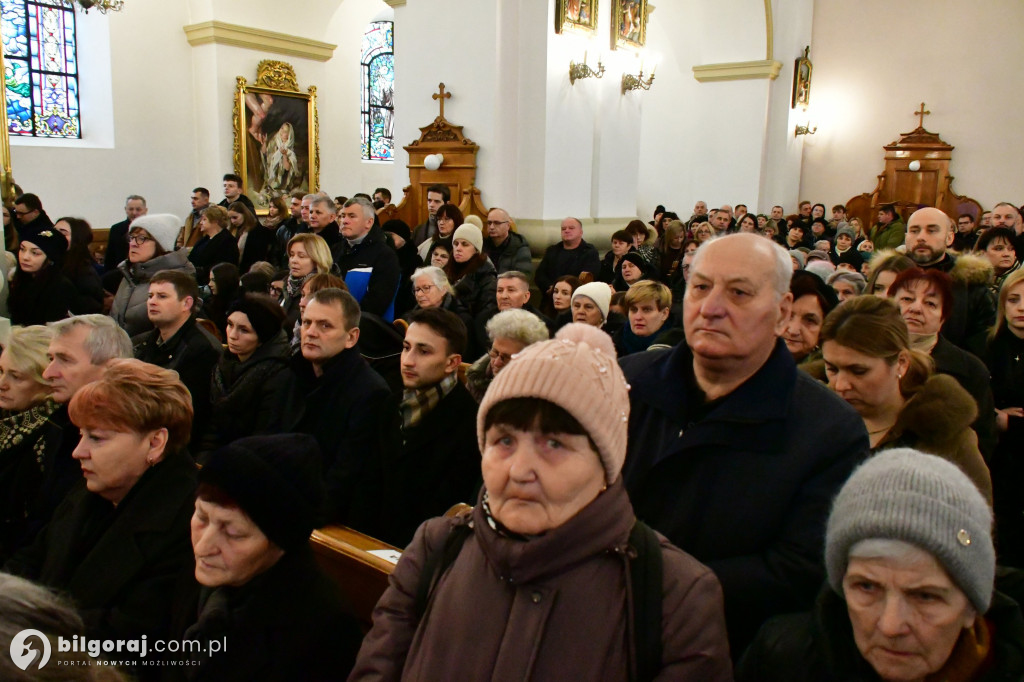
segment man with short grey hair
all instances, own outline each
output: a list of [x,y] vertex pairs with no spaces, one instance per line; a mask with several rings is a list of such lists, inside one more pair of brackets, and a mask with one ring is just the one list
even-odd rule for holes
[[685,342],[670,350],[655,350],[628,356],[619,361],[632,388],[628,451],[623,477],[638,517],[717,573],[723,589],[732,650],[741,653],[764,620],[777,613],[810,608],[823,577],[824,524],[831,499],[869,447],[864,423],[849,405],[798,368],[780,337],[792,308],[790,257],[784,249],[756,234],[740,233],[708,241],[695,252],[683,301]]
[[109,271],[114,269],[128,257],[128,238],[129,226],[134,219],[146,214],[148,210],[145,198],[139,195],[132,194],[127,197],[124,208],[126,219],[114,224],[109,228],[108,241],[104,257],[104,270]]
[[397,255],[387,242],[383,230],[375,224],[376,212],[371,203],[363,197],[356,197],[346,202],[342,210],[341,225],[341,239],[331,248],[332,256],[351,293],[359,303],[362,311],[378,315],[391,323],[394,319],[394,303],[401,277],[401,267]]
[[46,419],[45,447],[38,448],[33,466],[39,469],[23,481],[32,488],[17,491],[19,512],[25,514],[22,537],[9,539],[0,549],[0,563],[14,551],[31,543],[40,529],[44,527],[69,490],[82,479],[81,467],[72,455],[81,438],[80,430],[70,420],[67,406],[74,394],[88,383],[98,380],[111,360],[132,357],[132,345],[127,333],[108,316],[91,313],[48,324],[53,333],[47,352],[50,361],[42,376],[50,383],[53,400],[59,405]]
[[325,240],[330,248],[334,246],[341,240],[341,235],[337,221],[337,209],[332,199],[324,196],[314,195],[311,201],[308,216],[308,224],[311,232],[319,236]]
[[486,323],[486,334],[490,344],[488,352],[469,367],[466,372],[466,387],[477,403],[481,401],[491,381],[512,359],[528,345],[549,339],[549,329],[540,318],[526,310],[515,308],[510,308],[496,314]]

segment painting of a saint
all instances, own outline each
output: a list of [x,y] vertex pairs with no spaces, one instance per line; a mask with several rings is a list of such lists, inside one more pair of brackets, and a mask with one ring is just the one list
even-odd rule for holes
[[[308,102],[304,99],[261,92],[250,92],[245,95],[249,139],[248,149],[256,153],[248,154],[248,185],[246,192],[258,208],[268,205],[274,197],[288,194],[292,190],[303,188],[304,170],[308,161],[308,149],[305,141],[308,135]],[[296,145],[296,140],[303,141]]]
[[648,9],[647,0],[614,0],[613,7],[613,18],[612,45],[613,49],[620,47],[633,48],[643,47],[646,42],[646,28],[648,17]]
[[591,34],[596,31],[597,7],[597,0],[556,0],[556,32],[560,33],[566,29]]

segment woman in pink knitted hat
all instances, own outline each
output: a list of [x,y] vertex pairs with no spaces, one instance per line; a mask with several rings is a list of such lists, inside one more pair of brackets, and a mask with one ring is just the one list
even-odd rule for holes
[[475,508],[456,517],[431,519],[422,525],[402,557],[379,604],[350,680],[644,680],[732,680],[720,585],[711,571],[636,520],[620,476],[625,455],[629,410],[628,389],[609,336],[591,325],[569,324],[552,340],[533,344],[515,356],[490,385],[478,411],[477,430],[482,456],[483,487]]

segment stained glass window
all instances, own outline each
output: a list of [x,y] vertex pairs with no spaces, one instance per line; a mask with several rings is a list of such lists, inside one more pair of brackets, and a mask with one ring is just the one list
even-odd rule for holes
[[393,36],[394,24],[390,21],[371,22],[363,36],[361,56],[362,75],[361,84],[362,158],[367,160],[394,161],[394,142],[393,138],[394,116],[393,96],[394,92],[394,47]]
[[78,77],[74,10],[72,0],[0,0],[0,28],[2,35],[9,135],[13,136],[79,139],[81,135],[79,112]]

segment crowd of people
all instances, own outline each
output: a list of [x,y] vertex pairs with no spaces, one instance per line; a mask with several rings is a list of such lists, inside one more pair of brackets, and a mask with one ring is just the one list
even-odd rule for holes
[[[1011,203],[953,218],[930,206],[906,213],[884,204],[869,227],[838,206],[802,202],[790,216],[778,205],[763,215],[698,201],[688,219],[659,206],[650,222],[636,219],[613,233],[603,257],[574,216],[560,221],[560,240],[542,251],[531,247],[506,209],[464,216],[443,184],[428,187],[422,225],[384,218],[392,195],[384,188],[347,198],[318,193],[276,197],[267,216],[257,216],[236,175],[227,174],[219,206],[198,186],[187,218],[149,213],[143,196],[130,195],[101,261],[91,255],[92,228],[81,218],[49,219],[38,195],[22,193],[3,216],[13,251],[4,310],[13,325],[0,355],[0,639],[13,657],[0,660],[3,679],[34,679],[14,659],[15,635],[24,629],[101,640],[224,639],[227,651],[195,650],[147,668],[139,655],[118,654],[125,675],[142,679],[252,680],[580,679],[805,680],[1024,680],[1024,362],[1024,219]],[[365,634],[311,554],[309,533],[326,524],[343,524],[404,550]],[[121,679],[115,666],[89,678],[81,651],[53,651],[72,679]]]

